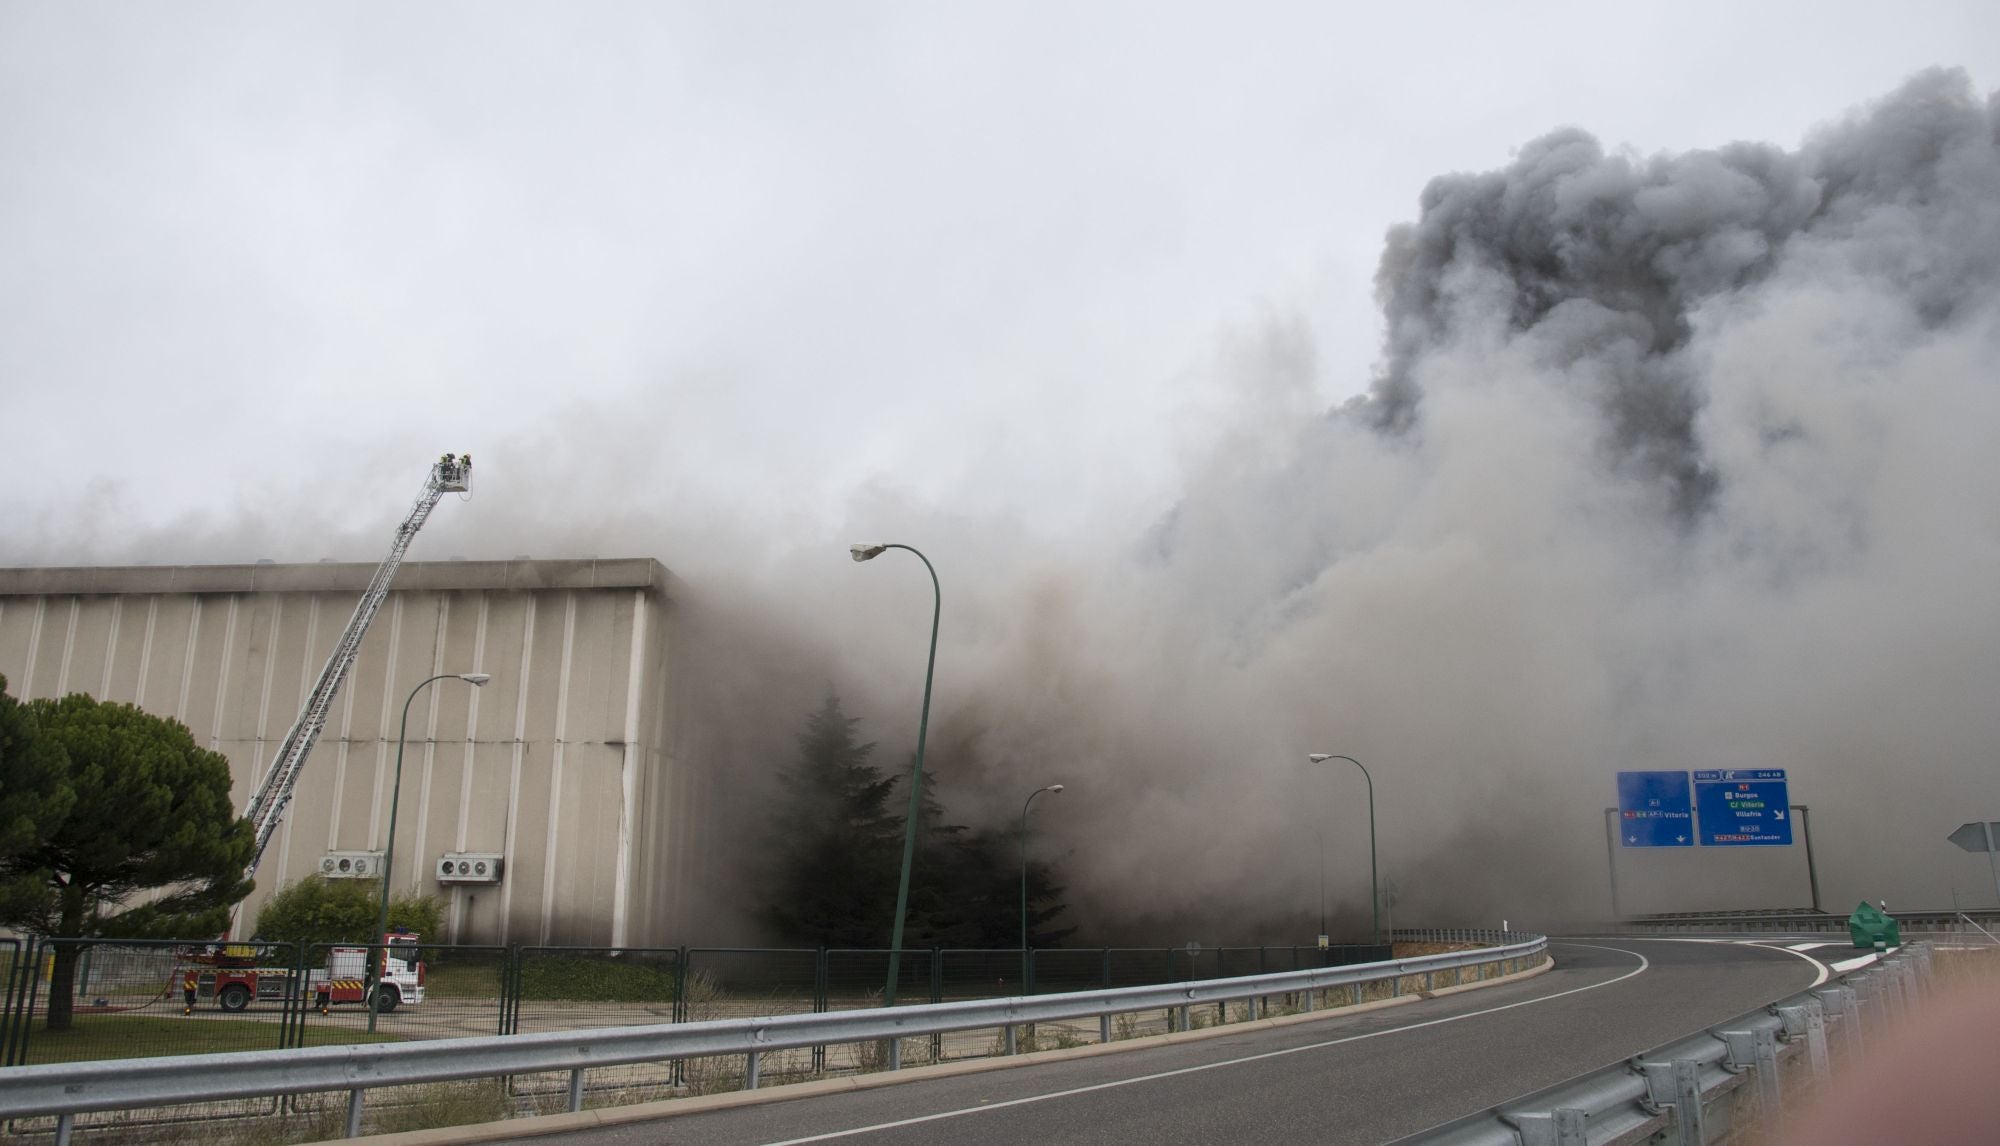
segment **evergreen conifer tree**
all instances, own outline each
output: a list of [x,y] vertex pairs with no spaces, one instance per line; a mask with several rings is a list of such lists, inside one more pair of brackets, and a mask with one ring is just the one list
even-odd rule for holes
[[858,719],[844,716],[837,696],[829,694],[821,708],[807,718],[796,761],[782,772],[771,843],[772,867],[765,916],[782,941],[834,947],[881,947],[887,944],[901,854],[901,820],[888,807],[896,783],[868,761],[876,745],[857,741]]

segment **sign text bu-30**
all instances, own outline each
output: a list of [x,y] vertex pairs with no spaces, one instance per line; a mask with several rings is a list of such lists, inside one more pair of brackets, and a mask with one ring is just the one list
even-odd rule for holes
[[1695,770],[1693,777],[1700,841],[1703,846],[1785,846],[1793,843],[1786,773],[1783,769]]

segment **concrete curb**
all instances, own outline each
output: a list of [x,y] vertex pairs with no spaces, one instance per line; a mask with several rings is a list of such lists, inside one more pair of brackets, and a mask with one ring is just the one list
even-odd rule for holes
[[1534,967],[1510,975],[1352,1005],[1111,1042],[908,1068],[902,1070],[794,1083],[752,1090],[510,1119],[506,1121],[368,1136],[350,1140],[380,1146],[470,1146],[673,1118],[682,1116],[882,1087],[1097,1056],[1356,1015],[1534,978],[1555,968],[1552,956]]

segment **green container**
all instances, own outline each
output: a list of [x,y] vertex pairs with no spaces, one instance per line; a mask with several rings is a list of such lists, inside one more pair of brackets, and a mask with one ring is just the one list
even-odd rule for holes
[[1850,916],[1848,922],[1853,945],[1858,948],[1879,950],[1900,945],[1900,933],[1897,921],[1876,907],[1863,901]]

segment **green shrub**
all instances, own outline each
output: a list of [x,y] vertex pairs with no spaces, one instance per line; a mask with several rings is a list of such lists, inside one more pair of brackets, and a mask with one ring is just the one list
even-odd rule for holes
[[[380,942],[374,933],[380,907],[381,884],[365,880],[328,880],[314,872],[281,888],[259,911],[253,933],[264,940],[304,944],[363,943]],[[443,902],[432,896],[405,896],[391,900],[388,919],[391,928],[409,930],[429,939],[438,935],[442,920]]]

